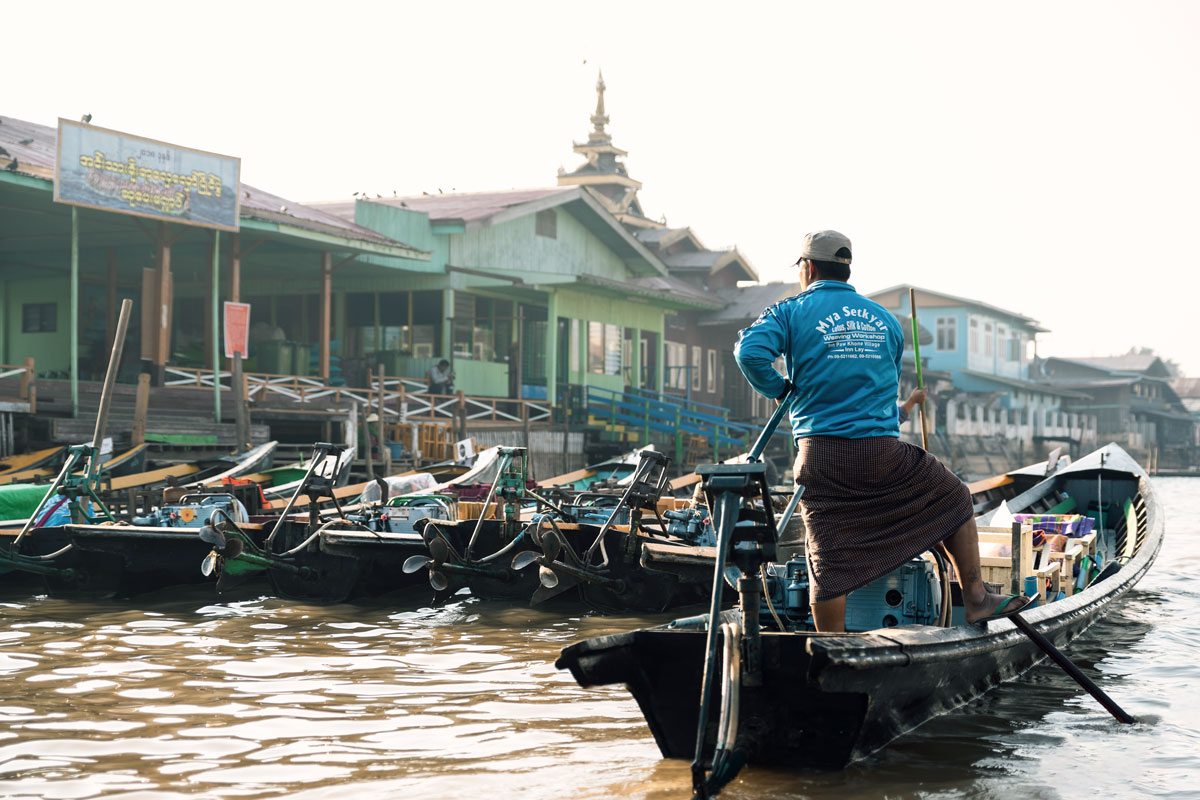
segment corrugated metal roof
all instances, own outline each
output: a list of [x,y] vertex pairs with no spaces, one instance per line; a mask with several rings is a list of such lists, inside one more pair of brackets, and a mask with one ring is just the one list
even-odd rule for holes
[[[504,191],[433,194],[387,198],[370,198],[366,201],[428,213],[431,221],[460,220],[464,222],[472,222],[484,220],[512,207],[554,195],[580,191],[577,186],[566,186],[528,189],[516,189]],[[334,205],[341,206],[345,204],[330,204],[320,203],[319,207],[328,208]],[[351,218],[353,218],[353,201],[349,205]]]
[[[312,231],[405,248],[417,253],[423,252],[371,230],[354,224],[352,214],[350,221],[324,210],[300,204],[243,183],[240,201],[240,214],[242,218],[255,219],[290,225]],[[0,146],[17,159],[17,168],[10,171],[52,181],[54,177],[57,152],[57,128],[0,115]],[[0,155],[0,163],[7,165],[5,156]]]
[[722,303],[720,299],[699,291],[679,280],[668,276],[653,276],[620,281],[589,275],[581,275],[577,278],[580,283],[601,286],[655,299],[671,301],[694,308],[707,309],[719,309]]
[[1154,362],[1160,360],[1158,356],[1151,354],[1126,354],[1121,356],[1099,357],[1082,357],[1069,359],[1073,361],[1116,371],[1143,372],[1153,366]]
[[1200,398],[1200,378],[1175,378],[1169,383],[1178,396],[1182,398]]
[[722,294],[727,303],[723,309],[707,315],[698,323],[702,326],[729,324],[747,324],[757,319],[764,309],[775,303],[801,292],[799,284],[778,282],[722,290]]
[[[899,290],[905,292],[910,288],[914,289],[919,293],[928,294],[955,301],[963,305],[973,306],[991,311],[1026,323],[1028,327],[1038,332],[1048,332],[1048,329],[1043,328],[1033,318],[974,299],[952,295],[944,292],[931,290],[908,284],[901,284],[877,291],[866,296],[870,299],[874,299],[878,296]],[[918,316],[920,313],[920,302],[918,298]]]

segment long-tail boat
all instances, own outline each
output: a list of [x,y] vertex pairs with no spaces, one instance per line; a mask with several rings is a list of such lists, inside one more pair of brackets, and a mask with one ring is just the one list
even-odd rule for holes
[[1017,618],[965,624],[959,589],[940,557],[918,559],[847,596],[847,633],[814,632],[803,557],[775,564],[776,519],[751,512],[767,493],[761,463],[700,467],[718,535],[713,582],[715,592],[729,579],[738,587],[738,608],[721,612],[711,629],[712,613],[662,626],[587,640],[567,647],[556,662],[583,686],[624,684],[634,696],[664,757],[692,759],[697,796],[711,796],[746,763],[798,768],[840,768],[875,751],[929,719],[955,709],[1002,682],[1017,678],[1045,657],[1036,634],[1060,648],[1081,634],[1136,585],[1153,564],[1164,537],[1164,517],[1145,470],[1114,443],[1072,463],[1063,458],[1011,474],[1004,484],[1028,487],[978,516],[984,579],[1034,600]]

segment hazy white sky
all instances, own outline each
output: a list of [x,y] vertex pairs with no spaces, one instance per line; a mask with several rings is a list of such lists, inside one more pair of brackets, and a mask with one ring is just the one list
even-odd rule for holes
[[0,111],[45,124],[91,112],[94,124],[243,158],[243,181],[298,201],[348,198],[354,191],[407,194],[553,185],[558,167],[578,164],[570,144],[587,136],[597,67],[604,68],[611,131],[633,177],[646,184],[640,195],[646,214],[691,227],[707,246],[738,245],[766,280],[789,278],[801,235],[816,228],[836,227],[855,241],[854,285],[865,292],[904,282],[980,299],[1034,317],[1053,332],[1040,337],[1042,355],[1109,355],[1146,345],[1200,375],[1195,237],[1200,179],[1200,4],[1185,2],[848,2],[768,3],[643,2],[133,3],[28,3],[7,16],[21,23],[0,48]]

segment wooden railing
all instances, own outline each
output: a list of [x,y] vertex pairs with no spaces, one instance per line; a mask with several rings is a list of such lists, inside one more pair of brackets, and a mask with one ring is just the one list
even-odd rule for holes
[[[368,374],[369,387],[328,386],[316,377],[260,373],[244,373],[245,393],[249,399],[284,398],[298,404],[354,402],[393,421],[450,420],[509,422],[534,425],[550,423],[552,416],[552,408],[547,401],[471,396],[461,392],[450,395],[430,395],[424,380]],[[210,370],[167,366],[165,386],[213,391],[214,373]],[[232,372],[218,371],[215,376],[223,388],[232,390]]]
[[16,376],[19,377],[17,400],[29,402],[30,413],[36,412],[35,358],[27,357],[22,365],[8,365],[0,364],[0,380]]

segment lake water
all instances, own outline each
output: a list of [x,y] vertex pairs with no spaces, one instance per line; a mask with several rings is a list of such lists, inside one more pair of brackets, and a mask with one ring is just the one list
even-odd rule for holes
[[[171,798],[517,798],[686,798],[691,795],[688,764],[662,760],[634,702],[622,689],[582,690],[552,663],[562,647],[581,638],[656,624],[669,617],[585,617],[467,599],[439,609],[420,608],[420,596],[357,605],[307,606],[269,598],[223,604],[207,586],[126,601],[82,604],[42,597],[6,598],[0,610],[0,798],[164,800]],[[1157,563],[1140,585],[1068,652],[1140,724],[1122,727],[1055,666],[1044,666],[949,715],[933,720],[872,758],[835,774],[747,769],[721,795],[726,798],[1200,797],[1200,479],[1155,479],[1167,512],[1167,537]]]

